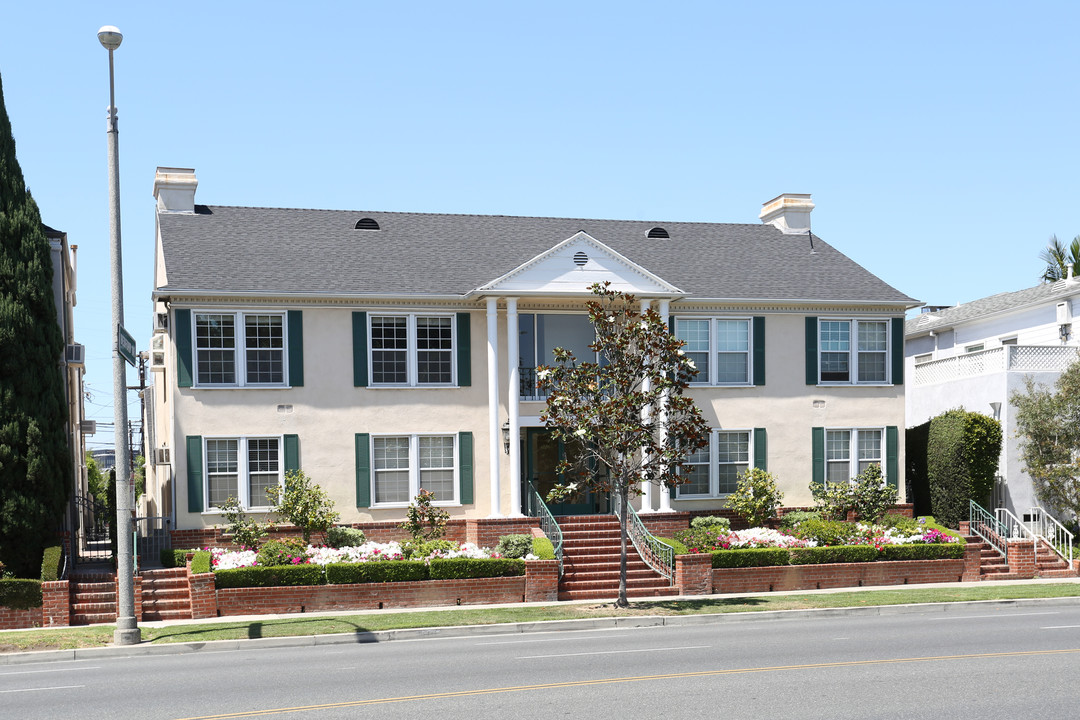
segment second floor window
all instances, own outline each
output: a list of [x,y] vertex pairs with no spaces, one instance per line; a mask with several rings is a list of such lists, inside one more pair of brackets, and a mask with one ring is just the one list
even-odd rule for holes
[[751,383],[751,322],[749,318],[677,318],[675,330],[677,338],[684,341],[684,351],[693,361],[699,372],[692,384],[713,385],[746,385]]
[[426,385],[452,385],[454,381],[454,317],[448,316],[397,315],[372,315],[370,321],[371,385],[421,386]]
[[280,386],[285,384],[285,343],[284,316],[280,313],[211,313],[195,313],[195,336],[196,376],[198,385],[239,386]]
[[889,321],[885,320],[828,320],[820,320],[819,342],[820,364],[820,379],[821,383],[884,384],[888,382]]

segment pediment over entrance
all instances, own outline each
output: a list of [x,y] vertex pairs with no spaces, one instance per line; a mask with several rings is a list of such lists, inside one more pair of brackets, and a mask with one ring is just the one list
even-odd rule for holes
[[613,289],[640,296],[661,297],[674,297],[684,295],[683,291],[608,247],[585,232],[581,231],[502,276],[478,288],[474,294],[487,295],[590,295],[589,288],[594,283],[610,282]]

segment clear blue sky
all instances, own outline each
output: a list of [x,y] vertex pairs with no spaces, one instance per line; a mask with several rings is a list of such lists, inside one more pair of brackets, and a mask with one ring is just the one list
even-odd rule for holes
[[[125,35],[115,59],[120,136],[126,324],[144,350],[151,331],[154,172],[156,165],[195,167],[200,183],[196,201],[208,204],[756,223],[761,203],[784,191],[813,193],[813,231],[900,290],[929,304],[952,304],[1035,285],[1042,270],[1037,256],[1052,233],[1069,240],[1080,231],[1080,165],[1077,146],[1080,3],[1070,2],[648,2],[229,2],[8,3],[1,14],[0,75],[22,169],[47,224],[66,232],[79,249],[78,339],[87,346],[88,415],[112,422],[105,108],[108,104],[107,54],[95,37],[100,25],[115,24]],[[99,432],[94,448],[112,439]]]

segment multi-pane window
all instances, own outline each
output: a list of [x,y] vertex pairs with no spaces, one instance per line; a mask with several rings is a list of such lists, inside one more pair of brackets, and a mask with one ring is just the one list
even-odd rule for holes
[[206,313],[196,312],[194,325],[197,383],[202,386],[279,386],[285,384],[285,331],[283,314],[251,313]]
[[692,383],[714,385],[745,385],[751,382],[750,350],[751,346],[751,321],[747,318],[676,318],[676,337],[685,343],[683,350],[694,362],[700,372]]
[[821,383],[852,383],[883,384],[888,382],[889,320],[821,320],[819,328],[820,378]]
[[871,429],[831,429],[826,431],[825,441],[826,479],[828,483],[848,483],[857,475],[873,464],[883,467],[883,430],[879,428]]
[[451,316],[385,315],[373,315],[370,320],[371,384],[376,385],[421,386],[426,385],[452,385],[454,381],[454,323]]
[[404,435],[400,436],[377,436],[372,438],[372,475],[374,504],[407,504],[422,489],[434,493],[436,503],[452,504],[457,501],[457,456],[456,435]]
[[746,471],[751,465],[751,432],[747,430],[715,430],[710,433],[709,440],[706,446],[688,455],[683,462],[683,467],[689,476],[689,481],[679,486],[677,492],[678,498],[713,497],[730,494],[736,490],[738,482],[738,475]]
[[206,438],[205,443],[205,471],[207,491],[207,506],[211,508],[220,507],[231,497],[237,499],[242,507],[268,507],[270,503],[266,493],[267,489],[282,484],[280,438],[241,438]]

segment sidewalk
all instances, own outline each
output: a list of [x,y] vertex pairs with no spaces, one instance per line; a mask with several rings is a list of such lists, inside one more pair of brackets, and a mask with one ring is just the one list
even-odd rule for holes
[[[450,638],[541,632],[577,631],[612,628],[645,627],[769,621],[816,616],[821,617],[898,614],[933,611],[946,612],[974,606],[1080,605],[1080,578],[942,583],[900,586],[896,585],[797,591],[778,593],[738,593],[647,598],[647,602],[693,601],[761,597],[787,597],[855,592],[871,593],[901,589],[937,589],[1049,584],[1077,584],[1077,595],[1068,597],[986,600],[854,607],[676,615],[641,615],[459,626],[443,626],[333,634],[156,644],[142,643],[138,645],[6,653],[0,653],[0,666],[97,658],[181,654],[197,652],[365,643],[413,639]],[[296,614],[232,616],[192,620],[154,621],[139,623],[144,628],[254,623],[287,619],[429,612],[433,613],[466,609],[513,608],[604,604],[611,601],[581,600],[573,601],[365,610],[352,610]],[[38,632],[39,628],[3,632]]]

